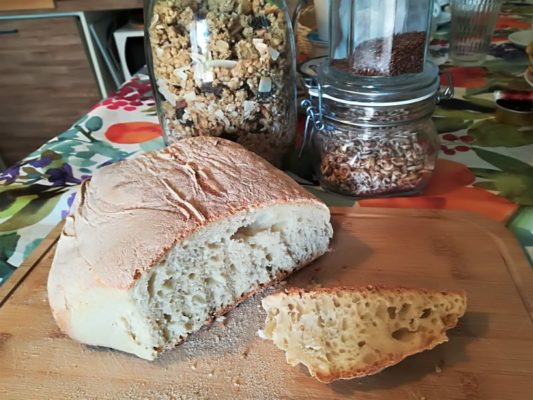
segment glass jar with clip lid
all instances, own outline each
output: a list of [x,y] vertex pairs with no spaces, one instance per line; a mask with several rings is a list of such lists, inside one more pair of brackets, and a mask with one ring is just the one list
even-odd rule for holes
[[[372,11],[385,1],[339,1],[351,6],[345,12],[332,6],[330,33],[331,41],[329,58],[322,66],[317,78],[308,82],[309,98],[303,102],[307,115],[304,143],[311,142],[314,150],[316,176],[324,188],[347,195],[362,197],[416,194],[426,186],[434,169],[439,148],[438,137],[431,117],[438,99],[454,95],[452,82],[443,94],[439,93],[439,69],[425,57],[430,26],[431,5],[420,6],[423,2],[388,0],[401,7],[383,20],[392,20],[392,30]],[[357,35],[357,22],[363,21],[361,14],[370,19],[376,17],[372,35]],[[349,39],[338,33],[344,31],[350,32]],[[340,28],[334,22],[342,22]]]

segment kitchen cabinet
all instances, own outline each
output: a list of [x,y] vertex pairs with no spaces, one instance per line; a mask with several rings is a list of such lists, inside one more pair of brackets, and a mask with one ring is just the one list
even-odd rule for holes
[[55,4],[54,0],[0,0],[0,11],[26,10],[47,9],[51,9],[55,8]]
[[34,19],[0,20],[0,156],[8,166],[23,158],[29,153],[70,126],[79,117],[88,111],[101,97],[79,28],[79,20],[74,16]]

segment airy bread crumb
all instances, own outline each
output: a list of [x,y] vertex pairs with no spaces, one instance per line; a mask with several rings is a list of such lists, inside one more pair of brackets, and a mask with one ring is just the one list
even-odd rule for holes
[[447,341],[446,330],[453,328],[464,314],[466,307],[466,293],[460,292],[367,286],[362,288],[329,288],[308,290],[293,288],[266,297],[261,303],[267,312],[265,327],[260,336],[272,340],[277,347],[285,351],[287,361],[290,365],[305,364],[312,376],[322,382],[328,383],[338,379],[350,379],[373,374],[399,362],[408,356],[434,347],[439,344]]
[[58,242],[48,279],[48,299],[54,318],[62,332],[84,344],[108,347],[134,354],[151,361],[163,351],[172,348],[246,299],[303,267],[326,252],[333,233],[329,209],[288,176],[238,144],[220,138],[196,137],[182,140],[162,150],[140,154],[135,158],[101,168],[82,184]]

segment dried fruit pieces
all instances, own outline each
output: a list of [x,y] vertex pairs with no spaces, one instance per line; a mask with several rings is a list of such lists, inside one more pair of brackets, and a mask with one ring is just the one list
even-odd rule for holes
[[169,1],[155,1],[150,27],[150,40],[152,51],[154,77],[161,100],[159,107],[167,141],[171,143],[186,137],[204,135],[229,137],[262,156],[277,166],[293,141],[296,112],[292,55],[285,10],[273,3],[262,0],[201,0],[197,2],[186,0]]

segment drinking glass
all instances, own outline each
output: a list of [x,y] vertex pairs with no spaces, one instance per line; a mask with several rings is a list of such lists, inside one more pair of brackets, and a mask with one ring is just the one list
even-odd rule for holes
[[450,58],[460,63],[467,64],[480,62],[484,59],[488,51],[502,2],[502,0],[451,0]]

